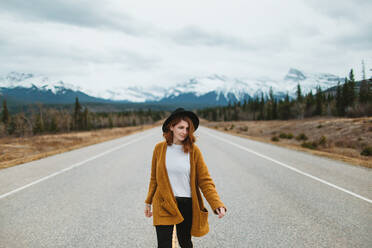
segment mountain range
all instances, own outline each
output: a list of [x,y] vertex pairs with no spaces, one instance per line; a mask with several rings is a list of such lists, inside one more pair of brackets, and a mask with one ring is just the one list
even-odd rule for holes
[[315,92],[317,86],[326,89],[335,86],[339,81],[343,83],[343,79],[335,75],[324,73],[313,74],[303,72],[297,69],[291,68],[285,76],[281,79],[275,80],[268,78],[251,79],[245,78],[233,78],[216,74],[204,77],[195,77],[183,82],[177,83],[172,87],[151,86],[147,87],[132,86],[112,89],[101,92],[96,92],[89,89],[86,89],[41,75],[36,75],[29,73],[12,72],[5,76],[0,78],[0,96],[12,99],[12,101],[25,104],[39,102],[47,104],[70,104],[74,102],[76,96],[79,97],[80,102],[101,103],[140,103],[175,104],[191,104],[194,106],[203,106],[226,105],[230,102],[242,101],[250,98],[267,94],[271,86],[276,98],[283,98],[288,91],[289,97],[295,97],[297,87],[297,83],[301,85],[302,93],[305,94],[311,91]]

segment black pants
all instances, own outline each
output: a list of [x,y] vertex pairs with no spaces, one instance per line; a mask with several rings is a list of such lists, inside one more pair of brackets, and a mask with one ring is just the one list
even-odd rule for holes
[[[180,211],[184,219],[184,221],[176,225],[177,236],[179,244],[181,248],[192,248],[193,246],[191,239],[191,233],[190,235],[191,230],[192,218],[192,198],[186,197],[176,197],[177,204]],[[155,225],[157,236],[158,248],[172,248],[172,243],[173,225]]]

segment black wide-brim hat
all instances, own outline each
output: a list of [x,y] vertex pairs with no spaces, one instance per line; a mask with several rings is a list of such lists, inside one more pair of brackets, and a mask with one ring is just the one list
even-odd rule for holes
[[167,128],[168,124],[176,117],[181,116],[186,116],[190,118],[192,120],[195,132],[199,125],[199,119],[196,114],[191,111],[188,111],[182,108],[177,108],[176,110],[172,112],[170,116],[167,118],[163,124],[162,128],[163,132],[167,132],[168,131]]

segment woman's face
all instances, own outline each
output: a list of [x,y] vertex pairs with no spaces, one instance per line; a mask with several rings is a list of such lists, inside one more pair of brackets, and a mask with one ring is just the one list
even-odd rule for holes
[[170,129],[173,133],[173,143],[179,144],[187,137],[189,130],[189,126],[188,122],[182,120],[173,127],[171,125]]

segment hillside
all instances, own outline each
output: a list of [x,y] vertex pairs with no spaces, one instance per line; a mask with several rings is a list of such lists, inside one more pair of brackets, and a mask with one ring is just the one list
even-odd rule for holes
[[[295,120],[281,121],[277,120],[273,121],[244,121],[222,122],[204,122],[205,126],[244,137],[253,139],[307,152],[336,159],[357,165],[372,168],[372,156],[362,156],[360,153],[367,147],[372,147],[372,117],[351,119],[347,118],[314,118],[299,120]],[[302,132],[308,139],[297,140],[296,139]],[[293,138],[289,139],[285,137],[292,133]],[[276,137],[279,141],[272,141],[277,139],[272,137]]]

